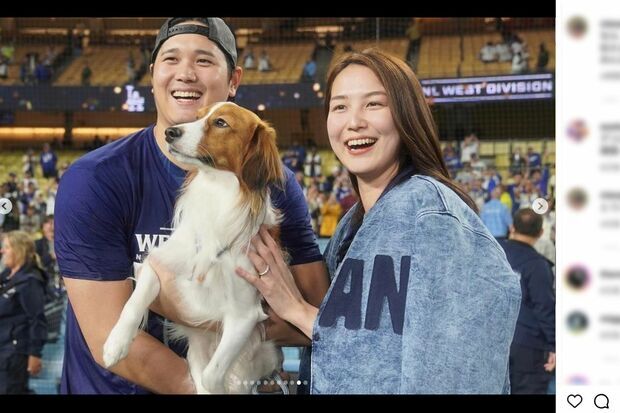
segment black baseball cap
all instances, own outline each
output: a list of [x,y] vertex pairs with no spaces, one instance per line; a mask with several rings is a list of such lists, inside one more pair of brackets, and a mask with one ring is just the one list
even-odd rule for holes
[[[154,63],[158,52],[164,42],[172,36],[180,34],[199,34],[204,36],[215,42],[225,55],[231,64],[233,69],[237,66],[237,53],[235,37],[228,25],[220,18],[211,18],[178,17],[167,19],[160,29],[159,33],[156,38],[155,47],[152,52],[151,63]],[[205,26],[193,24],[179,24],[188,21],[198,21],[204,24]]]

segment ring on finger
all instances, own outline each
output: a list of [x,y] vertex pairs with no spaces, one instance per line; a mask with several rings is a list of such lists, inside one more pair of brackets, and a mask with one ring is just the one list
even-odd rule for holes
[[264,271],[262,271],[258,273],[259,278],[266,274],[266,273],[270,271],[270,267],[268,264]]

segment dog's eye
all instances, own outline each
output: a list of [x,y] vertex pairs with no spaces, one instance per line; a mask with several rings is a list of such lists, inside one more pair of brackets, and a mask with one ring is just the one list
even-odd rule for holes
[[214,123],[217,127],[221,128],[225,128],[229,126],[222,118],[217,118]]

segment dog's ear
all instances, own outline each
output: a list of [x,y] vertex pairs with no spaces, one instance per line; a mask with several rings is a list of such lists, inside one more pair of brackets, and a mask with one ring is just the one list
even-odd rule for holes
[[283,183],[283,171],[279,155],[276,144],[276,133],[273,127],[262,121],[258,123],[251,140],[249,149],[242,166],[242,178],[248,186],[250,190],[254,190],[263,188],[270,183]]

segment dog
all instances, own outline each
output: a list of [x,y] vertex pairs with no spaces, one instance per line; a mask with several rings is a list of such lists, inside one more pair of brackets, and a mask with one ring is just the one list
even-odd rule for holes
[[[198,112],[198,120],[167,128],[165,133],[170,153],[182,163],[195,165],[198,169],[187,177],[175,206],[172,235],[164,244],[151,250],[143,265],[134,290],[104,345],[103,359],[106,367],[112,366],[125,357],[150,305],[159,294],[160,282],[149,261],[152,257],[175,274],[175,282],[182,297],[178,305],[192,318],[184,321],[193,327],[175,325],[175,333],[188,339],[187,362],[198,393],[249,393],[252,389],[252,383],[278,369],[282,362],[282,354],[272,342],[263,340],[260,322],[268,318],[262,309],[260,293],[250,284],[234,273],[238,265],[249,271],[255,271],[247,255],[251,239],[258,231],[261,224],[276,228],[281,216],[272,205],[268,188],[271,184],[282,185],[284,176],[276,144],[276,131],[253,113],[231,102],[210,104]],[[221,322],[217,333],[200,326],[209,321]]]

